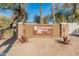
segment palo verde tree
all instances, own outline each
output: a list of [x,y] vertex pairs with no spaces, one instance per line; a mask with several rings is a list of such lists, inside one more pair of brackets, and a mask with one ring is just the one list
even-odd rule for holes
[[11,9],[13,12],[12,18],[13,20],[11,24],[10,25],[11,28],[16,20],[17,22],[20,21],[22,21],[24,23],[26,21],[27,17],[27,12],[25,12],[25,6],[24,5],[26,4],[20,3],[1,3],[0,5],[0,9],[4,10],[7,9]]
[[[77,5],[76,3],[64,3],[64,4],[62,4],[62,5],[61,4],[55,4],[55,11],[57,11],[55,12],[55,17],[56,19],[55,19],[56,23],[61,23],[61,22],[73,22],[76,21],[76,18],[79,18],[77,17],[78,16],[78,12],[76,12],[77,8],[76,7]],[[61,6],[60,5],[61,5]]]

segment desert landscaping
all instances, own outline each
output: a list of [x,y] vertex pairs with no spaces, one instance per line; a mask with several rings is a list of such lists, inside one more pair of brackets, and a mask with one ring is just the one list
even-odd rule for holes
[[8,3],[0,3],[0,56],[79,56],[79,3],[10,3],[12,4]]
[[68,45],[67,43],[66,45],[58,41],[62,41],[62,39],[61,38],[51,37],[41,37],[43,38],[37,37],[31,37],[33,38],[29,38],[28,41],[29,42],[24,43],[20,43],[17,39],[13,44],[12,46],[12,43],[9,42],[12,41],[16,39],[14,37],[13,40],[12,39],[12,37],[9,41],[9,39],[5,40],[7,39],[3,40],[5,39],[1,40],[0,41],[0,46],[2,45],[2,47],[0,47],[0,52],[1,53],[3,54],[1,55],[12,56],[39,56],[37,55],[42,56],[74,56],[72,55],[78,56],[79,54],[79,44],[78,46],[79,42],[79,38],[77,37],[71,37],[71,41]]

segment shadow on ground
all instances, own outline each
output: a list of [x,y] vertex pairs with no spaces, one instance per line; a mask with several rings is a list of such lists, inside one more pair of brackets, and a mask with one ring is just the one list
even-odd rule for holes
[[0,52],[0,56],[5,56],[9,51],[16,40],[16,35],[13,36],[2,43],[0,46],[1,47],[8,45],[8,47],[6,47],[6,49],[4,51]]
[[77,34],[71,34],[71,36],[79,37],[79,33],[75,33]]
[[64,41],[59,40],[55,40],[56,42],[61,44],[66,45],[70,45],[70,43],[66,44],[64,42]]
[[57,43],[64,44],[64,42],[60,40],[55,40]]

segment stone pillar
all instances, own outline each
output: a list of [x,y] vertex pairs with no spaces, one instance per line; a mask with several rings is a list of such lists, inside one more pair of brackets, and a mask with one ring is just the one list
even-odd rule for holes
[[25,27],[23,23],[21,22],[20,21],[17,25],[17,39],[21,41],[19,42],[23,42],[22,43],[26,41],[24,28]]
[[69,27],[68,23],[61,23],[60,26],[60,37],[62,37],[62,38],[67,36],[68,38],[69,34]]

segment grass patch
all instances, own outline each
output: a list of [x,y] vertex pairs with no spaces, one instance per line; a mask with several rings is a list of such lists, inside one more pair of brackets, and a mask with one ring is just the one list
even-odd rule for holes
[[13,35],[14,29],[7,29],[9,30],[5,30],[3,34],[4,36],[8,36]]

